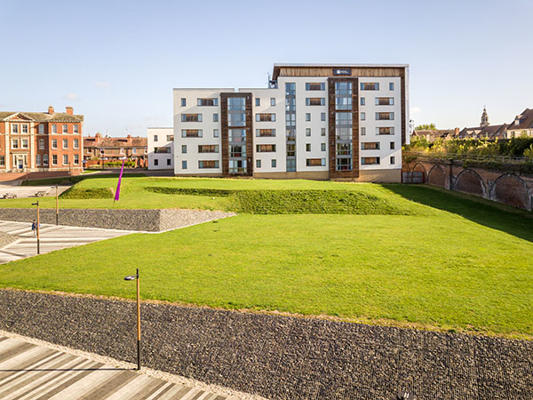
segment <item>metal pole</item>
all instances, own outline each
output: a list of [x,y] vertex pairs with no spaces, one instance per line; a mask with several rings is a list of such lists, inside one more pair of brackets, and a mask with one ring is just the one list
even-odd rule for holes
[[140,311],[141,313],[140,306],[140,282],[139,269],[137,268],[136,280],[137,284],[137,370],[141,370],[141,318]]
[[37,244],[37,254],[40,254],[40,227],[39,229],[40,223],[40,218],[39,205],[39,201],[36,202],[37,208],[37,224],[36,228]]
[[58,199],[58,186],[56,183],[56,225],[58,225],[59,216]]

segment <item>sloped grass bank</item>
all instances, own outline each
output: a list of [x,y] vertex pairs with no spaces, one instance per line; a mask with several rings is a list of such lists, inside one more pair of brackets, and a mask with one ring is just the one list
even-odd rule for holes
[[81,188],[74,186],[69,189],[60,195],[60,199],[110,199],[114,197],[113,192],[111,188]]

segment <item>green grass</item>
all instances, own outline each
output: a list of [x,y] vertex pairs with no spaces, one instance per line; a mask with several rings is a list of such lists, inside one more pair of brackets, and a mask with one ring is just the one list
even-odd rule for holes
[[[313,315],[328,315],[355,320],[477,332],[533,339],[533,215],[477,198],[422,186],[337,183],[333,182],[154,178],[124,179],[120,207],[170,207],[221,208],[244,207],[238,196],[244,196],[253,212],[267,213],[323,205],[330,212],[356,212],[364,214],[401,214],[397,215],[339,215],[327,214],[241,215],[232,218],[160,234],[137,234],[55,252],[0,266],[0,287],[62,291],[132,298],[134,288],[121,278],[141,267],[143,298],[238,309],[274,310]],[[86,179],[74,187],[78,191],[112,188],[117,179]],[[94,207],[110,205],[109,199],[61,199],[62,206]],[[340,203],[341,194],[349,200]],[[21,200],[3,200],[13,204]]]

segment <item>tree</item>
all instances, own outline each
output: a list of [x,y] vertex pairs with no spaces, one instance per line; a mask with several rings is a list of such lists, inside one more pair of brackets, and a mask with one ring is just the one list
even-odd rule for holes
[[429,123],[431,124],[423,124],[416,127],[415,126],[415,130],[437,130],[436,125],[433,123]]

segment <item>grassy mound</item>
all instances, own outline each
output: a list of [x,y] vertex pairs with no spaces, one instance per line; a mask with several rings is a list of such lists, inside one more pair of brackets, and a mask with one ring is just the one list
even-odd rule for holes
[[113,198],[113,191],[109,188],[79,188],[75,186],[64,192],[60,197],[63,199],[108,199]]
[[205,188],[183,188],[159,186],[148,186],[144,189],[150,192],[157,193],[177,195],[194,195],[203,196],[226,197],[236,192],[233,190],[213,189]]

